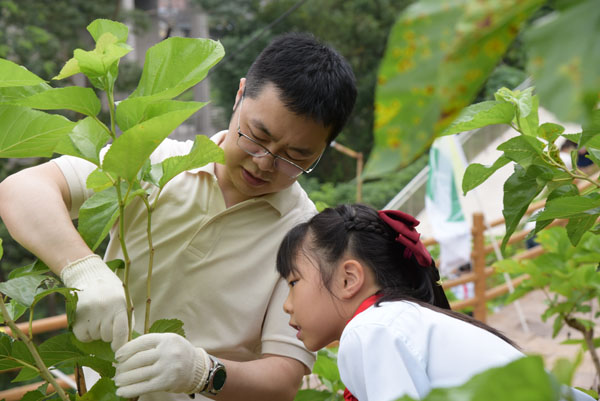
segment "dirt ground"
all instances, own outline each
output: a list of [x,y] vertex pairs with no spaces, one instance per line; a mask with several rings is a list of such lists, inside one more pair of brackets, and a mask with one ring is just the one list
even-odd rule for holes
[[[558,358],[574,359],[579,349],[579,345],[564,345],[560,343],[568,338],[577,339],[582,339],[581,333],[569,328],[563,328],[556,338],[552,339],[552,328],[553,318],[543,323],[540,317],[546,307],[544,303],[544,294],[540,291],[535,291],[520,299],[519,304],[528,327],[528,334],[523,330],[516,307],[511,304],[488,316],[488,324],[501,331],[519,345],[525,353],[542,355],[545,361],[546,368],[551,369]],[[595,378],[595,370],[589,353],[586,352],[582,363],[577,370],[572,385],[585,388],[598,387]],[[600,318],[595,322],[600,325]]]

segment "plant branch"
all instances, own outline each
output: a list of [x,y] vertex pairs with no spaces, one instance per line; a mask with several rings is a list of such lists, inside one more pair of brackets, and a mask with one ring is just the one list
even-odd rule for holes
[[596,351],[594,343],[594,333],[593,328],[588,329],[580,322],[576,319],[571,317],[565,316],[564,319],[566,324],[574,329],[579,331],[583,334],[584,338],[592,359],[597,375],[600,376],[600,359]]
[[33,357],[40,374],[42,378],[53,386],[60,397],[64,401],[71,401],[57,381],[49,371],[42,359],[37,349],[30,338],[19,329],[9,314],[3,302],[0,302],[0,308],[5,321],[10,328],[13,334],[16,334],[19,339],[24,342],[24,343]]
[[149,257],[147,277],[146,284],[146,308],[145,313],[144,334],[149,333],[150,323],[151,292],[151,282],[155,249],[154,249],[153,245],[151,229],[151,220],[152,214],[154,207],[150,205],[147,195],[142,197],[147,209],[147,235],[149,250]]
[[117,192],[119,207],[119,240],[123,255],[125,265],[125,269],[123,283],[127,306],[128,332],[128,340],[132,340],[133,324],[133,306],[129,291],[129,278],[131,261],[129,257],[124,237],[124,214],[125,204],[122,195],[120,185],[120,177],[115,186]]

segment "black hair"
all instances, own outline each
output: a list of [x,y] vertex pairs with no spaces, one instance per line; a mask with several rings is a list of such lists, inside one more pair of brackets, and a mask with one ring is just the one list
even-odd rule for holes
[[374,274],[376,284],[381,288],[377,293],[382,296],[377,302],[405,300],[414,302],[425,307],[475,325],[492,333],[514,346],[516,345],[501,333],[469,316],[451,310],[448,300],[440,283],[440,276],[433,260],[429,266],[423,266],[418,263],[414,256],[404,257],[405,246],[395,240],[397,233],[379,217],[377,211],[365,205],[357,204],[350,205],[346,204],[333,208],[328,208],[311,218],[308,222],[302,223],[291,229],[283,239],[277,255],[277,272],[286,279],[293,273],[297,273],[296,258],[300,252],[308,252],[317,261],[324,287],[330,291],[333,268],[344,255],[349,254],[368,266]]
[[303,33],[288,33],[275,38],[259,55],[251,66],[246,76],[245,96],[256,98],[267,84],[272,83],[280,92],[280,99],[289,110],[298,115],[308,117],[330,129],[329,143],[335,139],[347,121],[356,101],[357,92],[354,74],[348,62],[334,49],[317,41],[312,35]]

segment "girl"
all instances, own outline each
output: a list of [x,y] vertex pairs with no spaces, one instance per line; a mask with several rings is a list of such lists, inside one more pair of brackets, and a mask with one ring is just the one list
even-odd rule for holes
[[290,325],[298,331],[297,336],[309,350],[315,351],[339,339],[338,365],[342,381],[347,385],[344,399],[366,401],[391,401],[405,394],[417,399],[424,398],[432,388],[460,385],[477,373],[492,367],[503,365],[523,355],[510,340],[492,328],[465,315],[450,311],[449,303],[440,284],[439,274],[431,257],[421,242],[415,227],[420,223],[410,215],[397,211],[376,211],[364,205],[344,205],[328,209],[292,229],[283,240],[277,256],[277,270],[289,283],[290,291],[283,308],[290,316]]

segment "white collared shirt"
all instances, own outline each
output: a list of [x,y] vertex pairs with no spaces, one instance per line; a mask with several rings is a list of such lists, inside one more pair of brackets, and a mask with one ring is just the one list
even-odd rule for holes
[[341,378],[348,389],[359,401],[392,401],[406,394],[416,399],[424,398],[432,388],[456,386],[468,381],[472,376],[490,368],[504,365],[524,355],[514,347],[495,335],[471,324],[407,301],[382,302],[378,307],[373,306],[354,317],[345,328],[340,339],[338,362]]

